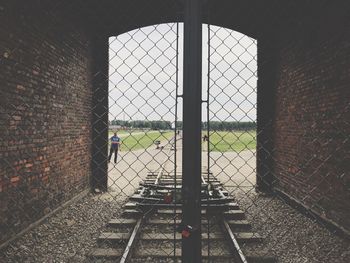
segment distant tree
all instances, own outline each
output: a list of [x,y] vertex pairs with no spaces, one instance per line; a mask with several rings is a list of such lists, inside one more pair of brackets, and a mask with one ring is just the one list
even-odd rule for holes
[[[171,121],[157,120],[152,121],[146,120],[134,120],[130,121],[118,120],[113,120],[108,123],[111,125],[117,125],[123,127],[139,129],[165,130],[169,130],[173,127]],[[242,122],[234,121],[230,122],[224,121],[209,121],[209,129],[212,130],[220,131],[243,130],[251,130],[256,129],[256,122]],[[183,130],[183,121],[177,121],[176,126],[176,130]],[[208,122],[202,122],[202,129],[207,131],[208,127]]]
[[[236,121],[230,122],[222,121],[224,122],[216,121],[210,121],[209,124],[209,129],[212,130],[222,131],[241,130],[249,130],[256,129],[256,123],[254,122],[240,122]],[[208,124],[207,122],[203,122],[202,124],[202,128],[203,130],[207,130],[208,128]]]

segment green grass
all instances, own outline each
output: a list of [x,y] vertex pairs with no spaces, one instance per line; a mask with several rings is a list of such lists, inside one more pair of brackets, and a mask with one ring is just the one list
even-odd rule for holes
[[[120,151],[131,151],[148,148],[149,147],[153,145],[154,145],[154,141],[159,140],[164,143],[168,141],[173,137],[174,133],[170,131],[164,132],[162,134],[158,131],[146,131],[148,132],[134,131],[130,132],[126,131],[122,131],[118,132],[118,136],[120,136],[122,143],[120,149]],[[113,137],[113,132],[109,132],[109,139],[112,135]]]
[[[216,131],[210,132],[210,151],[223,152],[230,152],[228,151],[240,152],[245,150],[249,150],[256,149],[256,131],[252,130],[253,131]],[[203,150],[207,150],[207,143],[202,143]],[[203,135],[207,133],[203,132]]]

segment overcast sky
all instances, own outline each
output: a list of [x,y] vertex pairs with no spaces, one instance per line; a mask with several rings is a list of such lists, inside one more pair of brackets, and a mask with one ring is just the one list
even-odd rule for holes
[[[109,120],[117,119],[134,120],[162,120],[174,121],[175,111],[176,77],[178,75],[178,93],[182,95],[183,73],[182,67],[183,61],[183,23],[179,24],[178,55],[178,74],[176,74],[176,54],[177,24],[163,24],[141,28],[109,39],[110,44],[109,91]],[[256,40],[237,32],[225,28],[210,26],[210,78],[209,82],[210,94],[210,120],[231,121],[255,121],[256,117],[257,49]],[[203,77],[202,81],[203,91],[203,99],[206,100],[208,84],[208,26],[203,24]],[[182,120],[182,106],[181,99],[179,99],[178,110],[178,119]],[[203,121],[207,120],[206,105],[203,105]]]

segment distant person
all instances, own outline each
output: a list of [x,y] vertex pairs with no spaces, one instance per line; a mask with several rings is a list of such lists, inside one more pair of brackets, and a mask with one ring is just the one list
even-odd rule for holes
[[117,163],[117,160],[118,150],[121,142],[120,137],[117,136],[117,133],[113,133],[115,134],[110,138],[111,142],[111,144],[109,156],[108,162],[110,162],[113,152],[114,154],[114,163]]

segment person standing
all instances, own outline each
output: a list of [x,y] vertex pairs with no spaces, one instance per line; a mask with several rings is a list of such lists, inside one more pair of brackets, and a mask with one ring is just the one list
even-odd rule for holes
[[117,136],[117,133],[113,133],[115,134],[110,138],[111,144],[110,151],[108,159],[108,162],[110,162],[113,152],[114,154],[114,163],[117,163],[117,160],[118,150],[121,142],[120,137]]

